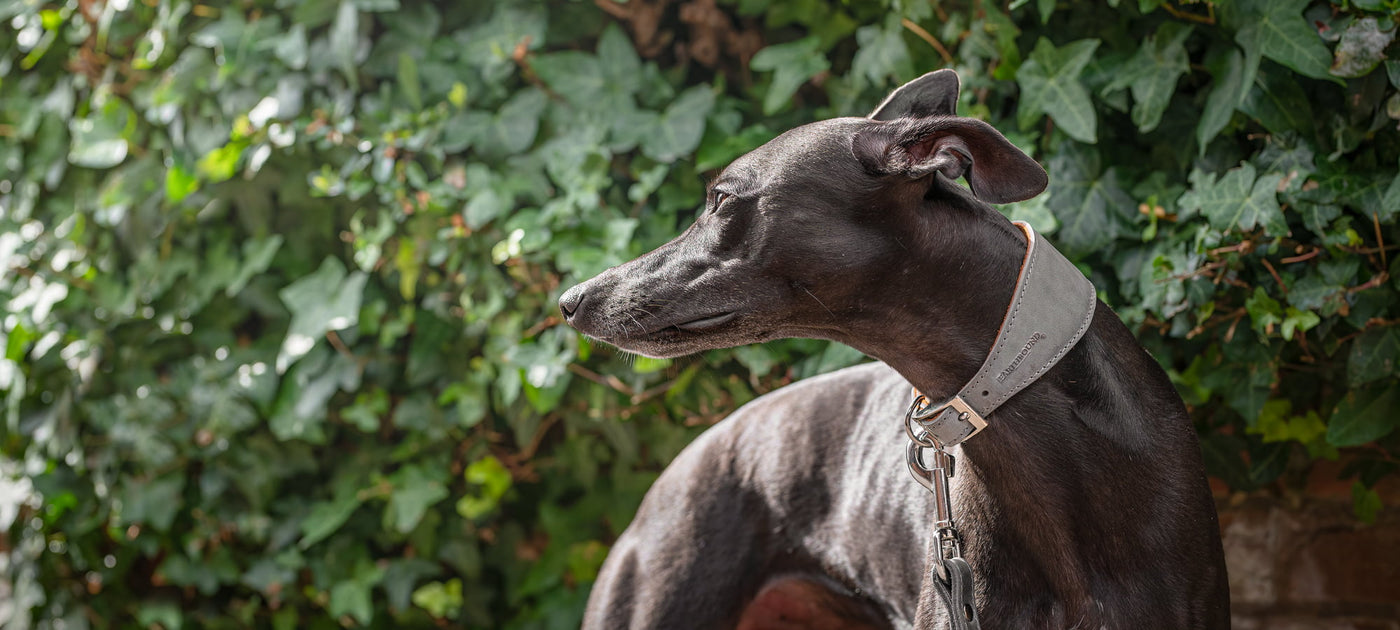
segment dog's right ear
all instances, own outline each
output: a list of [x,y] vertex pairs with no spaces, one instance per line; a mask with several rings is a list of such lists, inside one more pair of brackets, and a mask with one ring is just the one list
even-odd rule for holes
[[975,118],[944,117],[904,118],[891,122],[871,123],[852,137],[851,150],[868,174],[879,177],[896,175],[919,180],[936,172],[953,181],[965,176],[974,195],[982,201],[999,204],[1025,200],[1042,193],[1049,183],[1044,169],[987,123]]
[[927,73],[907,83],[893,91],[868,117],[873,120],[888,121],[900,118],[919,118],[933,116],[951,116],[955,115],[960,83],[956,73],[948,68]]

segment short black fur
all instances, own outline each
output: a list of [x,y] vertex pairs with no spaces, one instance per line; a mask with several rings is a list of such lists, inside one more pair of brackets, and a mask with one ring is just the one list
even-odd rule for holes
[[[748,623],[772,582],[796,574],[839,586],[810,604],[835,616],[865,609],[877,617],[867,627],[939,628],[942,614],[927,578],[931,498],[904,470],[902,417],[912,383],[935,400],[952,395],[976,372],[991,345],[1010,299],[1025,244],[1023,234],[987,203],[1032,196],[1045,188],[1045,172],[985,123],[952,116],[957,77],[941,70],[899,89],[868,118],[835,119],[797,127],[734,162],[715,182],[744,182],[717,211],[704,213],[683,235],[655,251],[567,291],[559,301],[568,321],[585,333],[635,352],[663,357],[793,336],[840,340],[883,362],[818,377],[761,397],[702,435],[661,476],[603,567],[589,603],[584,628],[729,628]],[[1229,624],[1228,592],[1217,519],[1195,436],[1183,405],[1163,371],[1106,305],[1099,303],[1090,329],[1060,363],[990,416],[990,428],[959,448],[953,497],[978,585],[982,628],[1226,628]],[[951,181],[966,176],[971,191]]]

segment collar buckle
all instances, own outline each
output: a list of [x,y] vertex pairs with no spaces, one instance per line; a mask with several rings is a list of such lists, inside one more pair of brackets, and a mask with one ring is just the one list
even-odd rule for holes
[[960,443],[976,435],[986,428],[988,423],[984,417],[967,403],[960,395],[956,395],[937,405],[932,404],[929,398],[914,389],[914,400],[906,419],[906,431],[911,440],[925,447],[947,448]]

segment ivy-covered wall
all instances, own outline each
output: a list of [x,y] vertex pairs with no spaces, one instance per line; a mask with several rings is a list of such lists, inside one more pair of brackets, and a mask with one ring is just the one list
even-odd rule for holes
[[866,113],[891,87],[936,67],[955,67],[965,81],[960,112],[991,121],[1049,169],[1049,193],[1004,210],[1035,225],[1084,267],[1109,302],[1167,368],[1194,413],[1211,473],[1234,489],[1286,488],[1304,478],[1315,460],[1339,458],[1362,522],[1383,507],[1373,485],[1394,473],[1400,452],[1400,308],[1400,63],[1395,0],[1069,1],[629,0],[434,3],[417,0],[256,0],[206,4],[182,0],[6,0],[0,2],[0,626],[7,628],[278,628],[395,627],[560,628],[575,626],[597,567],[655,475],[691,438],[739,404],[793,380],[863,360],[849,348],[799,339],[661,362],[591,345],[560,322],[553,303],[563,288],[665,242],[695,215],[706,174],[784,129],[817,118]]

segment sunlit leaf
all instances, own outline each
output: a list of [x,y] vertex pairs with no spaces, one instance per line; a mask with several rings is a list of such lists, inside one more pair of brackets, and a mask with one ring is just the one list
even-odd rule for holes
[[300,279],[282,290],[279,296],[293,316],[277,358],[277,371],[281,373],[313,347],[326,332],[351,327],[357,323],[364,286],[368,278],[362,271],[347,273],[339,259],[327,257],[316,272]]

